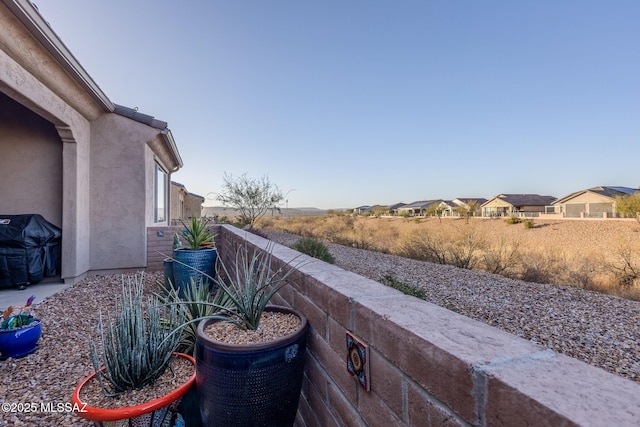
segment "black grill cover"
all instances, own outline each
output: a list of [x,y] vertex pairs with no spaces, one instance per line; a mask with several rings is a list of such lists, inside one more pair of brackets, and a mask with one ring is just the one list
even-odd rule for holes
[[48,222],[40,215],[36,214],[14,215],[0,215],[0,287],[6,287],[26,284],[37,283],[45,277],[60,275],[61,255],[61,229]]

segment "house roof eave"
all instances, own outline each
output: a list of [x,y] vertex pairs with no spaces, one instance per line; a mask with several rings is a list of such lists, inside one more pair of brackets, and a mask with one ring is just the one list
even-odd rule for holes
[[169,128],[164,128],[160,133],[175,162],[175,165],[172,171],[173,172],[177,171],[184,166],[183,161],[178,150],[177,145]]
[[114,105],[69,50],[32,3],[28,0],[0,0],[12,12],[43,46],[59,63],[87,92],[105,111],[112,112],[115,107]]

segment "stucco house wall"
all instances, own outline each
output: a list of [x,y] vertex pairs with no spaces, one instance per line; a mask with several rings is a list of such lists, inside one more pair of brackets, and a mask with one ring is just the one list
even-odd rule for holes
[[204,198],[201,196],[192,193],[188,193],[185,199],[184,210],[184,215],[187,217],[202,217],[202,205],[204,202]]
[[[91,168],[91,215],[92,219],[91,240],[91,268],[96,270],[119,268],[124,265],[131,267],[143,267],[146,263],[146,230],[147,222],[152,215],[153,200],[148,200],[146,195],[153,194],[153,163],[147,161],[147,146],[144,142],[155,137],[156,130],[148,126],[114,114],[105,114],[92,123]],[[147,217],[147,207],[151,211]]]
[[184,204],[184,200],[187,192],[182,184],[178,184],[174,182],[171,182],[171,196],[170,200],[171,212],[170,220],[177,220],[183,218]]
[[615,216],[617,209],[615,196],[622,196],[632,194],[640,191],[640,189],[618,186],[600,186],[574,192],[557,200],[552,203],[554,213],[559,214],[567,218],[605,218]]
[[[132,114],[127,116],[112,103],[68,50],[32,4],[26,0],[0,0],[0,107],[5,107],[0,114],[0,178],[4,189],[0,196],[0,214],[38,213],[62,229],[62,279],[72,282],[89,272],[97,270],[138,268],[146,265],[146,226],[154,225],[155,181],[155,163],[160,164],[166,173],[165,201],[169,200],[170,174],[182,166],[182,161],[166,123],[154,120],[149,116]],[[166,219],[170,213],[167,206]]]
[[60,228],[62,221],[62,144],[55,128],[52,124],[0,92],[0,168],[2,178],[0,202],[0,214],[17,214],[37,211],[47,220]]
[[509,213],[513,211],[513,206],[509,203],[497,197],[493,199],[482,205],[482,216],[500,215]]
[[563,208],[562,210],[567,217],[579,217],[592,215],[598,217],[602,217],[603,214],[615,212],[615,202],[613,198],[587,191],[563,202],[561,205]]
[[500,194],[483,204],[481,206],[483,216],[507,215],[516,214],[522,216],[536,216],[541,213],[545,212],[547,206],[551,205],[557,198],[550,196],[543,196],[535,194]]
[[202,216],[202,205],[204,202],[204,197],[188,192],[186,188],[183,184],[176,182],[171,182],[171,218],[173,221],[194,217],[198,218]]

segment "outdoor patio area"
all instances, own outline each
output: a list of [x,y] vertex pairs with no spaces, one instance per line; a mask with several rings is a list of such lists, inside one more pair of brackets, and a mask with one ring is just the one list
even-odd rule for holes
[[[334,266],[310,259],[290,279],[290,285],[281,291],[274,302],[296,308],[308,317],[311,328],[305,375],[296,424],[302,426],[347,425],[496,425],[534,425],[542,419],[550,425],[568,424],[633,426],[640,417],[640,385],[453,312],[399,292],[376,282]],[[121,275],[89,277],[48,297],[36,306],[36,313],[43,321],[43,334],[37,352],[24,358],[0,362],[0,389],[7,402],[68,402],[73,389],[92,369],[86,344],[99,310],[111,308],[121,282]],[[86,421],[70,413],[5,413],[0,414],[0,424],[23,426],[88,425]],[[230,226],[217,226],[218,255],[227,259],[241,243],[265,249],[268,240]],[[369,348],[368,388],[349,374],[347,367],[347,332]],[[273,249],[274,257],[282,263],[298,255],[292,249],[276,244]],[[163,280],[163,272],[146,273],[149,291],[157,280]],[[24,295],[35,293],[42,284],[28,289]],[[147,234],[156,234],[153,228]]]

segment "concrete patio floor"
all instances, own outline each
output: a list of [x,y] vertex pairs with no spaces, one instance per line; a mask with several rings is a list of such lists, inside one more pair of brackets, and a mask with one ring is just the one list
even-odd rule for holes
[[14,287],[0,288],[0,311],[4,311],[9,306],[17,306],[24,305],[29,297],[34,294],[36,298],[34,302],[36,306],[41,303],[47,298],[71,286],[70,284],[64,284],[60,277],[44,278],[41,282],[27,286],[27,288],[23,290],[18,289],[18,287]]

